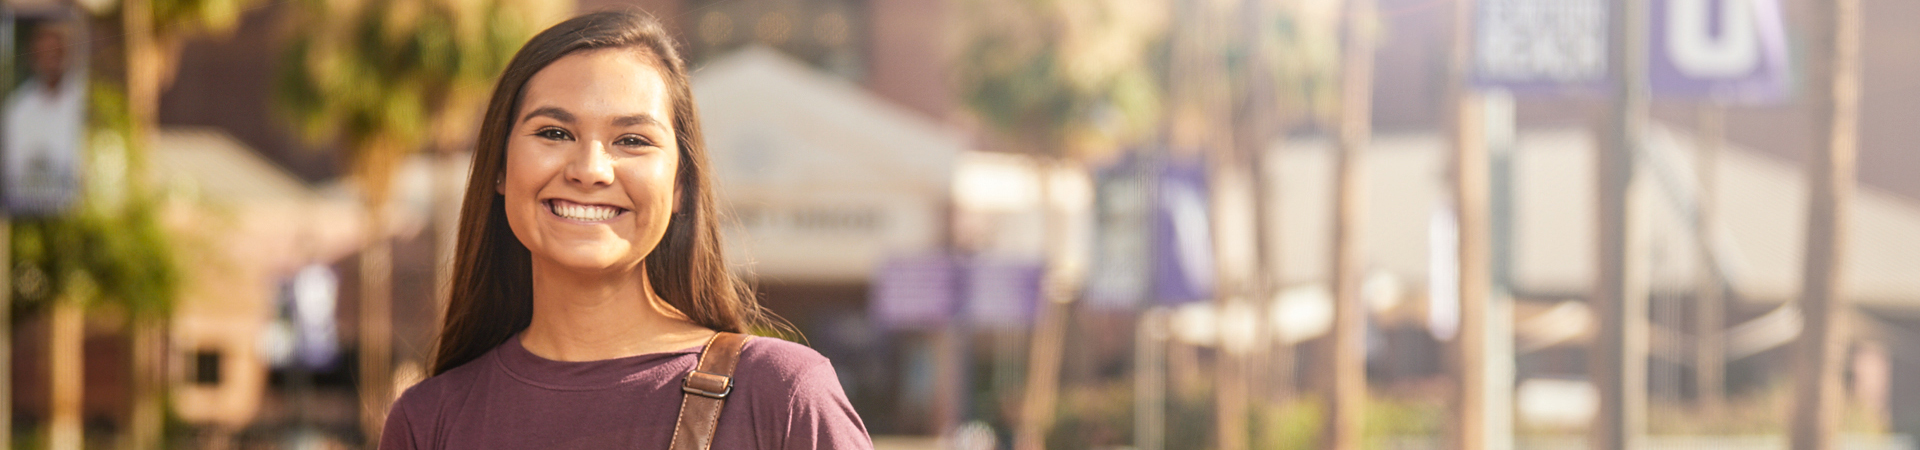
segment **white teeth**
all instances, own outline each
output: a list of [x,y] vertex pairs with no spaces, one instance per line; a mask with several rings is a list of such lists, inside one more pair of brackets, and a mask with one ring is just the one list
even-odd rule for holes
[[600,221],[612,218],[619,213],[619,209],[611,206],[585,205],[558,200],[550,201],[550,208],[555,214],[565,218],[583,221]]

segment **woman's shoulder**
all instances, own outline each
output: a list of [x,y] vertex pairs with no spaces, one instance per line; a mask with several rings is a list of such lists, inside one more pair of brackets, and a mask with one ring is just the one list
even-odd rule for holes
[[438,405],[454,399],[449,397],[468,391],[468,387],[480,382],[486,376],[489,369],[495,366],[495,352],[489,351],[479,357],[436,375],[431,376],[405,389],[394,404],[393,411],[405,410],[416,413],[428,413],[439,410]]
[[763,375],[777,375],[781,378],[798,378],[818,371],[823,368],[831,369],[831,364],[828,359],[810,347],[775,337],[757,336],[750,340],[742,351],[737,371],[742,374]]
[[493,353],[489,352],[480,357],[440,374],[432,376],[406,388],[390,407],[379,449],[416,449],[437,448],[435,427],[443,422],[442,411],[457,410],[467,399],[465,394],[473,391],[472,386],[481,382],[487,368],[493,367]]
[[842,396],[838,375],[829,359],[807,346],[778,338],[761,336],[752,339],[743,350],[736,372],[737,386],[762,395],[781,396],[800,401],[817,397],[827,399]]

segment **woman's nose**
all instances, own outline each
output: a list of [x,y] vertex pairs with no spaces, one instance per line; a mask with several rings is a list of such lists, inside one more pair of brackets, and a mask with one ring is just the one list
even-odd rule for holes
[[595,140],[587,142],[583,150],[572,160],[568,166],[566,175],[570,181],[587,185],[608,185],[612,183],[613,177],[612,160],[606,151],[606,147],[604,143]]

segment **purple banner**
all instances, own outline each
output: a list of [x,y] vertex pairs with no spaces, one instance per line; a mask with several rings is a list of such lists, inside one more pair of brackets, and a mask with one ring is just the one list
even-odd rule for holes
[[1146,295],[1149,283],[1147,263],[1151,255],[1148,236],[1151,227],[1149,211],[1151,204],[1149,185],[1143,180],[1151,179],[1151,170],[1134,152],[1112,165],[1095,172],[1095,224],[1093,252],[1085,290],[1085,299],[1089,307],[1108,309],[1136,309]]
[[1166,160],[1160,154],[1147,158],[1131,155],[1098,173],[1096,200],[1096,243],[1086,293],[1089,307],[1129,310],[1147,304],[1177,304],[1212,299],[1215,273],[1211,231],[1208,178],[1204,162],[1198,159]]
[[1788,97],[1790,84],[1784,28],[1778,0],[1655,0],[1653,4],[1652,35],[1649,64],[1651,88],[1655,96],[1700,98],[1739,103],[1762,103],[1783,101]]
[[1602,93],[1608,91],[1608,9],[1606,0],[1480,0],[1476,11],[1471,83],[1476,87],[1505,89],[1520,94]]
[[1158,225],[1155,231],[1154,292],[1159,303],[1170,305],[1209,300],[1213,297],[1215,277],[1208,180],[1204,163],[1196,160],[1170,163],[1162,166],[1157,199],[1156,218]]
[[869,311],[873,319],[883,328],[896,329],[923,327],[943,324],[950,320],[956,311],[960,275],[957,260],[945,255],[924,255],[908,257],[897,257],[884,262],[872,282],[870,294]]
[[965,309],[968,317],[974,324],[990,327],[1022,327],[1030,324],[1040,300],[1044,270],[1044,265],[1039,261],[975,259],[968,263],[965,299]]

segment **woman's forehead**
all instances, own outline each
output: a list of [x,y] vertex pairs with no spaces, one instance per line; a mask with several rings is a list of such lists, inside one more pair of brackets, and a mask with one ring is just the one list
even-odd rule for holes
[[527,113],[545,108],[559,108],[583,120],[589,120],[643,116],[670,124],[673,89],[669,88],[665,74],[654,58],[649,57],[650,52],[631,48],[587,50],[563,56],[535,73],[527,83],[515,121],[524,121]]

